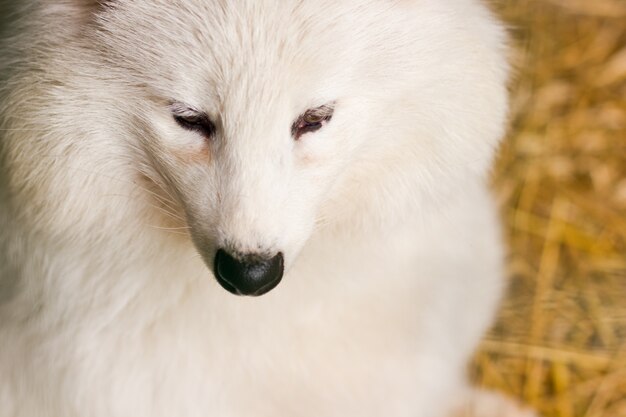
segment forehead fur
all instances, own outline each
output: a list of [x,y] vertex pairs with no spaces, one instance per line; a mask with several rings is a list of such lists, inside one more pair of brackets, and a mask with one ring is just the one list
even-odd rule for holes
[[[291,92],[299,81],[312,89],[319,86],[311,85],[316,80],[342,77],[347,78],[350,73],[372,65],[367,59],[378,46],[386,43],[383,39],[392,35],[390,27],[396,31],[403,25],[389,24],[389,19],[396,19],[403,13],[395,2],[374,1],[280,0],[243,0],[234,2],[223,0],[187,1],[177,0],[152,0],[140,2],[117,2],[99,16],[97,34],[109,57],[130,72],[139,72],[142,79],[154,79],[156,83],[166,82],[183,90],[189,86],[203,85],[222,97],[236,97],[235,91],[222,91],[234,86],[242,90],[256,90],[259,79],[272,80],[274,86],[290,86]],[[195,92],[185,91],[185,95],[193,96]],[[309,74],[315,74],[315,79],[307,79]],[[365,48],[369,54],[361,53]]]

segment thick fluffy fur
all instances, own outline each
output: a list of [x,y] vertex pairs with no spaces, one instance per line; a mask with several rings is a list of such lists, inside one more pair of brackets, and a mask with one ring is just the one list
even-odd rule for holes
[[[2,84],[0,92],[0,417],[277,417],[329,417],[333,416],[448,417],[465,394],[464,365],[493,317],[503,287],[502,252],[496,217],[484,180],[505,124],[507,70],[504,32],[478,0],[52,0],[30,1],[12,19],[1,50]],[[286,273],[280,286],[261,298],[240,298],[223,291],[208,269],[219,246],[242,252],[284,252]],[[210,140],[177,126],[169,110],[174,100],[209,113],[217,125],[217,135]],[[289,128],[304,110],[328,103],[335,103],[335,115],[323,129],[294,140]]]

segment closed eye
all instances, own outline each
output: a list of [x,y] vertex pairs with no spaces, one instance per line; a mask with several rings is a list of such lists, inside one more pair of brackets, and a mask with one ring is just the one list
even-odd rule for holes
[[180,127],[187,130],[197,132],[204,136],[206,138],[211,138],[216,132],[216,127],[207,114],[203,112],[194,109],[181,103],[175,102],[169,106],[171,112],[174,119]]
[[309,109],[297,118],[294,122],[291,129],[292,136],[297,140],[303,135],[307,133],[316,131],[320,129],[331,120],[334,112],[334,103],[330,103],[316,108]]

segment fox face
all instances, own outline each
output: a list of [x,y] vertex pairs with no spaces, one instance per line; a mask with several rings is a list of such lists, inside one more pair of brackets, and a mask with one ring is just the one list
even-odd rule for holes
[[91,114],[106,122],[107,136],[128,149],[142,173],[173,205],[202,257],[225,289],[240,295],[260,295],[277,286],[319,223],[347,222],[384,224],[398,221],[461,188],[466,182],[485,174],[502,128],[506,107],[506,65],[500,54],[504,36],[486,13],[463,16],[463,8],[472,6],[473,0],[412,2],[388,0],[309,1],[297,0],[272,1],[177,0],[111,1],[99,2],[72,0],[50,8],[50,12],[72,16],[75,31],[67,35],[75,64],[66,70],[82,80],[89,110],[82,123],[87,125]]
[[[117,4],[102,16],[102,29],[95,36],[106,48],[106,59],[128,72],[123,78],[142,86],[138,94],[142,99],[133,103],[134,112],[143,127],[136,139],[156,174],[181,204],[195,245],[222,285],[236,294],[259,295],[275,286],[313,230],[321,201],[358,147],[367,139],[368,109],[361,91],[368,91],[368,81],[355,75],[365,63],[356,57],[353,48],[364,49],[362,36],[366,28],[351,29],[346,17],[339,16],[326,23],[319,22],[319,4],[202,1],[198,2],[166,2],[140,5],[130,2]],[[144,31],[159,19],[158,26],[149,39]],[[336,25],[347,27],[338,34]],[[160,40],[146,45],[146,39]]]

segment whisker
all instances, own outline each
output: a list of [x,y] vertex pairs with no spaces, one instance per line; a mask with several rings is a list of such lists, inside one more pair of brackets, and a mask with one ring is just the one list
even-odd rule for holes
[[[179,227],[163,227],[159,226],[149,225],[150,226],[157,229],[161,230],[170,231],[177,231],[184,230],[186,231],[191,230],[191,227],[187,226]],[[186,233],[182,233],[181,231],[181,234],[188,234]]]
[[[165,214],[172,219],[182,222],[186,222],[186,219],[179,215],[174,212],[171,212],[164,208],[164,207],[149,203],[149,206],[154,208],[156,209],[163,214]],[[106,194],[101,196],[106,197],[122,197],[133,201],[133,197],[131,196],[126,195],[122,194]]]
[[189,233],[186,233],[178,231],[168,228],[161,227],[148,224],[145,225],[153,229],[159,230],[172,234],[183,236],[189,236]]

